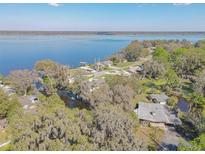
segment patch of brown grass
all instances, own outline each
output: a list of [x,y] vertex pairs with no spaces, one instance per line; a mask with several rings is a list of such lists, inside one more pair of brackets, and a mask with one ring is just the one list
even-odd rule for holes
[[165,131],[161,129],[156,127],[150,127],[140,126],[136,131],[136,136],[137,134],[138,138],[142,140],[146,143],[148,144],[146,145],[157,146],[157,144],[153,139],[153,138],[158,142],[160,142],[162,139],[164,132]]

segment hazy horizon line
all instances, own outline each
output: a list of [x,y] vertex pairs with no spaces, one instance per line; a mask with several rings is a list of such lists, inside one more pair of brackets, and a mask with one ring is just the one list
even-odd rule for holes
[[8,35],[23,34],[27,34],[42,35],[40,34],[47,35],[72,35],[87,34],[104,35],[116,35],[130,34],[134,35],[139,34],[173,34],[194,34],[199,33],[197,34],[204,33],[205,33],[205,31],[82,31],[59,31],[53,30],[55,31],[35,30],[0,30],[0,35]]

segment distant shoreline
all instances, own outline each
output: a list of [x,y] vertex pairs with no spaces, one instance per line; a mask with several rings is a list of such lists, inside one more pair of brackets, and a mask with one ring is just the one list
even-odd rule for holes
[[186,31],[182,32],[166,31],[148,31],[150,32],[146,31],[144,32],[142,31],[0,31],[0,36],[11,35],[11,36],[14,35],[141,35],[139,34],[148,35],[164,35],[162,34],[169,35],[177,35],[175,34],[184,35],[203,34],[205,35],[205,31],[201,32],[196,32]]

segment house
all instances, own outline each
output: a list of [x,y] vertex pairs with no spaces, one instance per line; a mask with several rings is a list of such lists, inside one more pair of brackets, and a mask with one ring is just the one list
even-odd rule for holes
[[3,91],[9,96],[15,94],[16,91],[14,89],[7,85],[4,85],[1,81],[0,84],[0,89],[1,87]]
[[143,71],[144,70],[142,66],[136,66],[134,67],[130,67],[128,70],[128,72],[132,73],[136,73],[139,72],[139,73]]
[[45,76],[46,78],[46,74],[45,71],[38,71],[38,76],[43,79]]
[[98,71],[101,71],[99,70],[103,67],[111,67],[113,64],[113,62],[109,60],[105,60],[107,61],[99,61],[95,63],[94,69]]
[[151,53],[155,52],[156,48],[157,47],[150,47],[148,48],[149,52],[150,53]]
[[107,61],[102,61],[101,64],[105,66],[108,66],[109,67],[113,65],[113,62],[109,60],[105,60]]
[[81,66],[83,67],[79,67],[89,73],[95,73],[96,71],[88,66]]
[[182,123],[180,119],[176,116],[175,112],[169,110],[168,106],[166,105],[159,104],[153,103],[147,103],[139,102],[138,104],[138,108],[133,111],[137,114],[137,115],[142,125],[143,124],[145,125],[150,124],[151,126],[165,128],[166,125],[181,125]]
[[6,94],[7,93],[9,96],[15,93],[16,91],[12,88],[9,86],[4,86],[4,90]]
[[39,103],[39,101],[37,97],[33,95],[30,96],[19,96],[18,99],[21,104],[25,110],[33,112],[34,111],[35,113],[35,105],[33,105]]
[[73,77],[71,77],[68,79],[70,84],[71,84],[75,82],[75,78]]
[[2,81],[0,81],[0,88],[2,88],[4,86]]
[[40,91],[44,91],[45,87],[40,81],[36,81],[33,83],[33,87],[37,90]]
[[0,130],[4,129],[4,127],[5,129],[8,123],[6,118],[2,119],[0,119]]
[[38,98],[36,96],[32,95],[33,96],[29,96],[28,98],[32,103],[36,103],[38,100]]
[[165,93],[160,93],[162,94],[151,94],[149,97],[150,100],[153,100],[151,101],[155,103],[164,104],[162,105],[166,104],[169,98]]
[[80,62],[80,66],[86,66],[87,64],[87,62]]

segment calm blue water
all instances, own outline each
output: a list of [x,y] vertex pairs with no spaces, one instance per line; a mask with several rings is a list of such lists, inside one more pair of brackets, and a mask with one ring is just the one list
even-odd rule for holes
[[31,69],[34,65],[36,61],[44,59],[50,59],[56,61],[60,63],[69,65],[73,67],[79,66],[79,61],[85,61],[89,63],[93,63],[95,59],[103,59],[124,47],[134,40],[144,40],[167,39],[180,39],[178,40],[186,39],[195,42],[201,39],[205,39],[205,34],[197,35],[147,35],[141,35],[119,36],[105,35],[73,36],[0,36],[0,73],[5,75],[9,73],[9,71],[16,69]]

